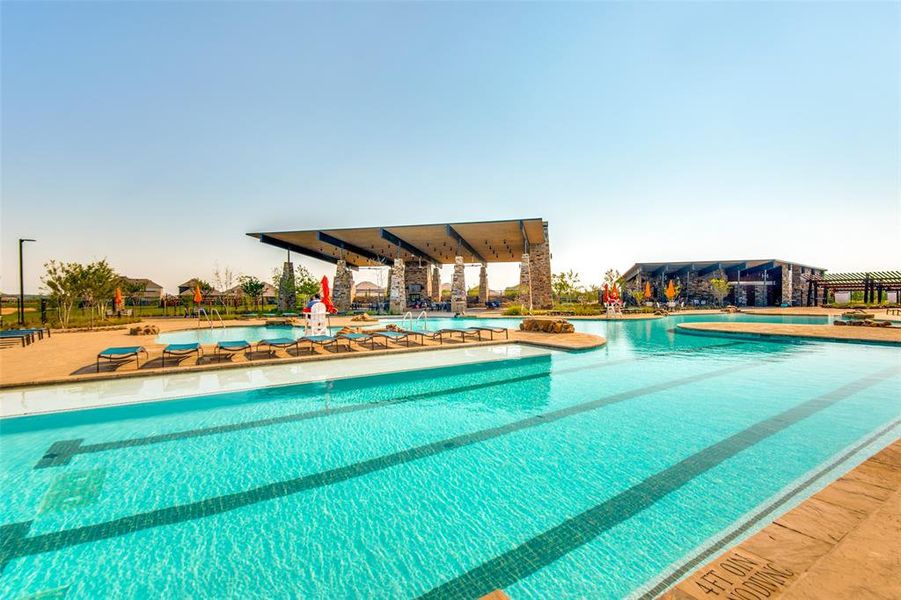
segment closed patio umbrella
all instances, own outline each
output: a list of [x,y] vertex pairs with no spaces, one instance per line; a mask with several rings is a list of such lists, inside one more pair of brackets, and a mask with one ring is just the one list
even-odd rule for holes
[[648,300],[651,296],[651,288],[649,280],[646,284],[644,294],[644,298]]
[[114,299],[114,305],[116,309],[120,309],[123,305],[123,296],[121,288],[118,286],[115,290]]
[[322,296],[321,301],[325,304],[326,308],[329,313],[337,313],[337,309],[333,304],[331,300],[330,295],[329,284],[327,276],[323,276],[321,283],[321,292]]
[[608,304],[609,300],[609,293],[608,284],[605,283],[603,287],[603,302],[605,305]]
[[194,291],[193,297],[194,303],[199,304],[203,301],[203,297],[200,286],[201,285],[197,284]]

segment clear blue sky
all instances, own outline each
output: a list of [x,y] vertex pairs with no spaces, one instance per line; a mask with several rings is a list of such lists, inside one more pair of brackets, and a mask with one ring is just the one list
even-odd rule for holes
[[[888,2],[419,3],[2,2],[2,290],[17,290],[16,237],[38,238],[27,250],[27,290],[37,290],[41,264],[51,258],[80,261],[106,257],[123,274],[152,278],[170,289],[192,275],[210,278],[214,264],[267,277],[284,254],[243,236],[246,231],[541,216],[550,221],[554,270],[575,269],[586,283],[599,281],[606,267],[625,269],[635,261],[775,257],[841,270],[899,268],[899,137],[901,4]],[[492,269],[492,288],[515,283],[515,268]],[[317,274],[331,273],[326,265],[309,261]]]

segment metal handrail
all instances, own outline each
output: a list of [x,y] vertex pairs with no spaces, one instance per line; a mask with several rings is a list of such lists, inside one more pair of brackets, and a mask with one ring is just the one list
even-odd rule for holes
[[405,330],[405,326],[404,326],[407,321],[408,317],[409,317],[410,324],[410,328],[412,331],[413,325],[413,316],[412,311],[407,311],[403,316],[401,320],[401,328]]
[[422,310],[420,314],[416,318],[415,322],[411,326],[411,330],[415,330],[416,323],[419,323],[421,319],[423,321],[422,330],[425,332],[428,319],[428,315],[426,310]]
[[[219,322],[221,328],[225,328],[224,322],[221,316],[221,315],[215,307],[212,307],[211,310],[212,313],[215,313]],[[212,321],[210,318],[211,328],[212,330]]]

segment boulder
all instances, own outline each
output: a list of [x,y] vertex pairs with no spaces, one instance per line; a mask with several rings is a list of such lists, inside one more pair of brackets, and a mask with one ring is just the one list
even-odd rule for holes
[[574,326],[569,322],[564,319],[541,319],[529,318],[522,321],[519,328],[523,331],[528,331],[548,333],[574,333]]

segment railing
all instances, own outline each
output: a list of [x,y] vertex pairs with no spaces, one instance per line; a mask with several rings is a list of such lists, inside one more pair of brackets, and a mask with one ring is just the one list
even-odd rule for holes
[[[204,308],[200,308],[198,312],[198,327],[202,322],[202,318],[205,316],[209,324],[210,329],[212,329],[214,325],[213,321],[211,317],[211,313],[206,311]],[[220,314],[217,309],[211,307],[211,312],[214,313],[218,320],[221,328],[225,328],[224,322]]]
[[[217,318],[218,319],[220,328],[224,328],[225,327],[224,322],[221,316],[221,315],[216,308],[211,308],[211,313],[214,313]],[[212,327],[212,319],[211,321],[211,329]]]
[[412,311],[407,311],[403,316],[401,320],[401,329],[407,329],[405,326],[409,318],[410,327],[408,328],[412,330],[414,321]]
[[422,323],[421,330],[425,331],[427,329],[428,321],[428,316],[427,311],[423,310],[416,318],[415,323],[412,323],[411,330],[416,328],[416,323]]

